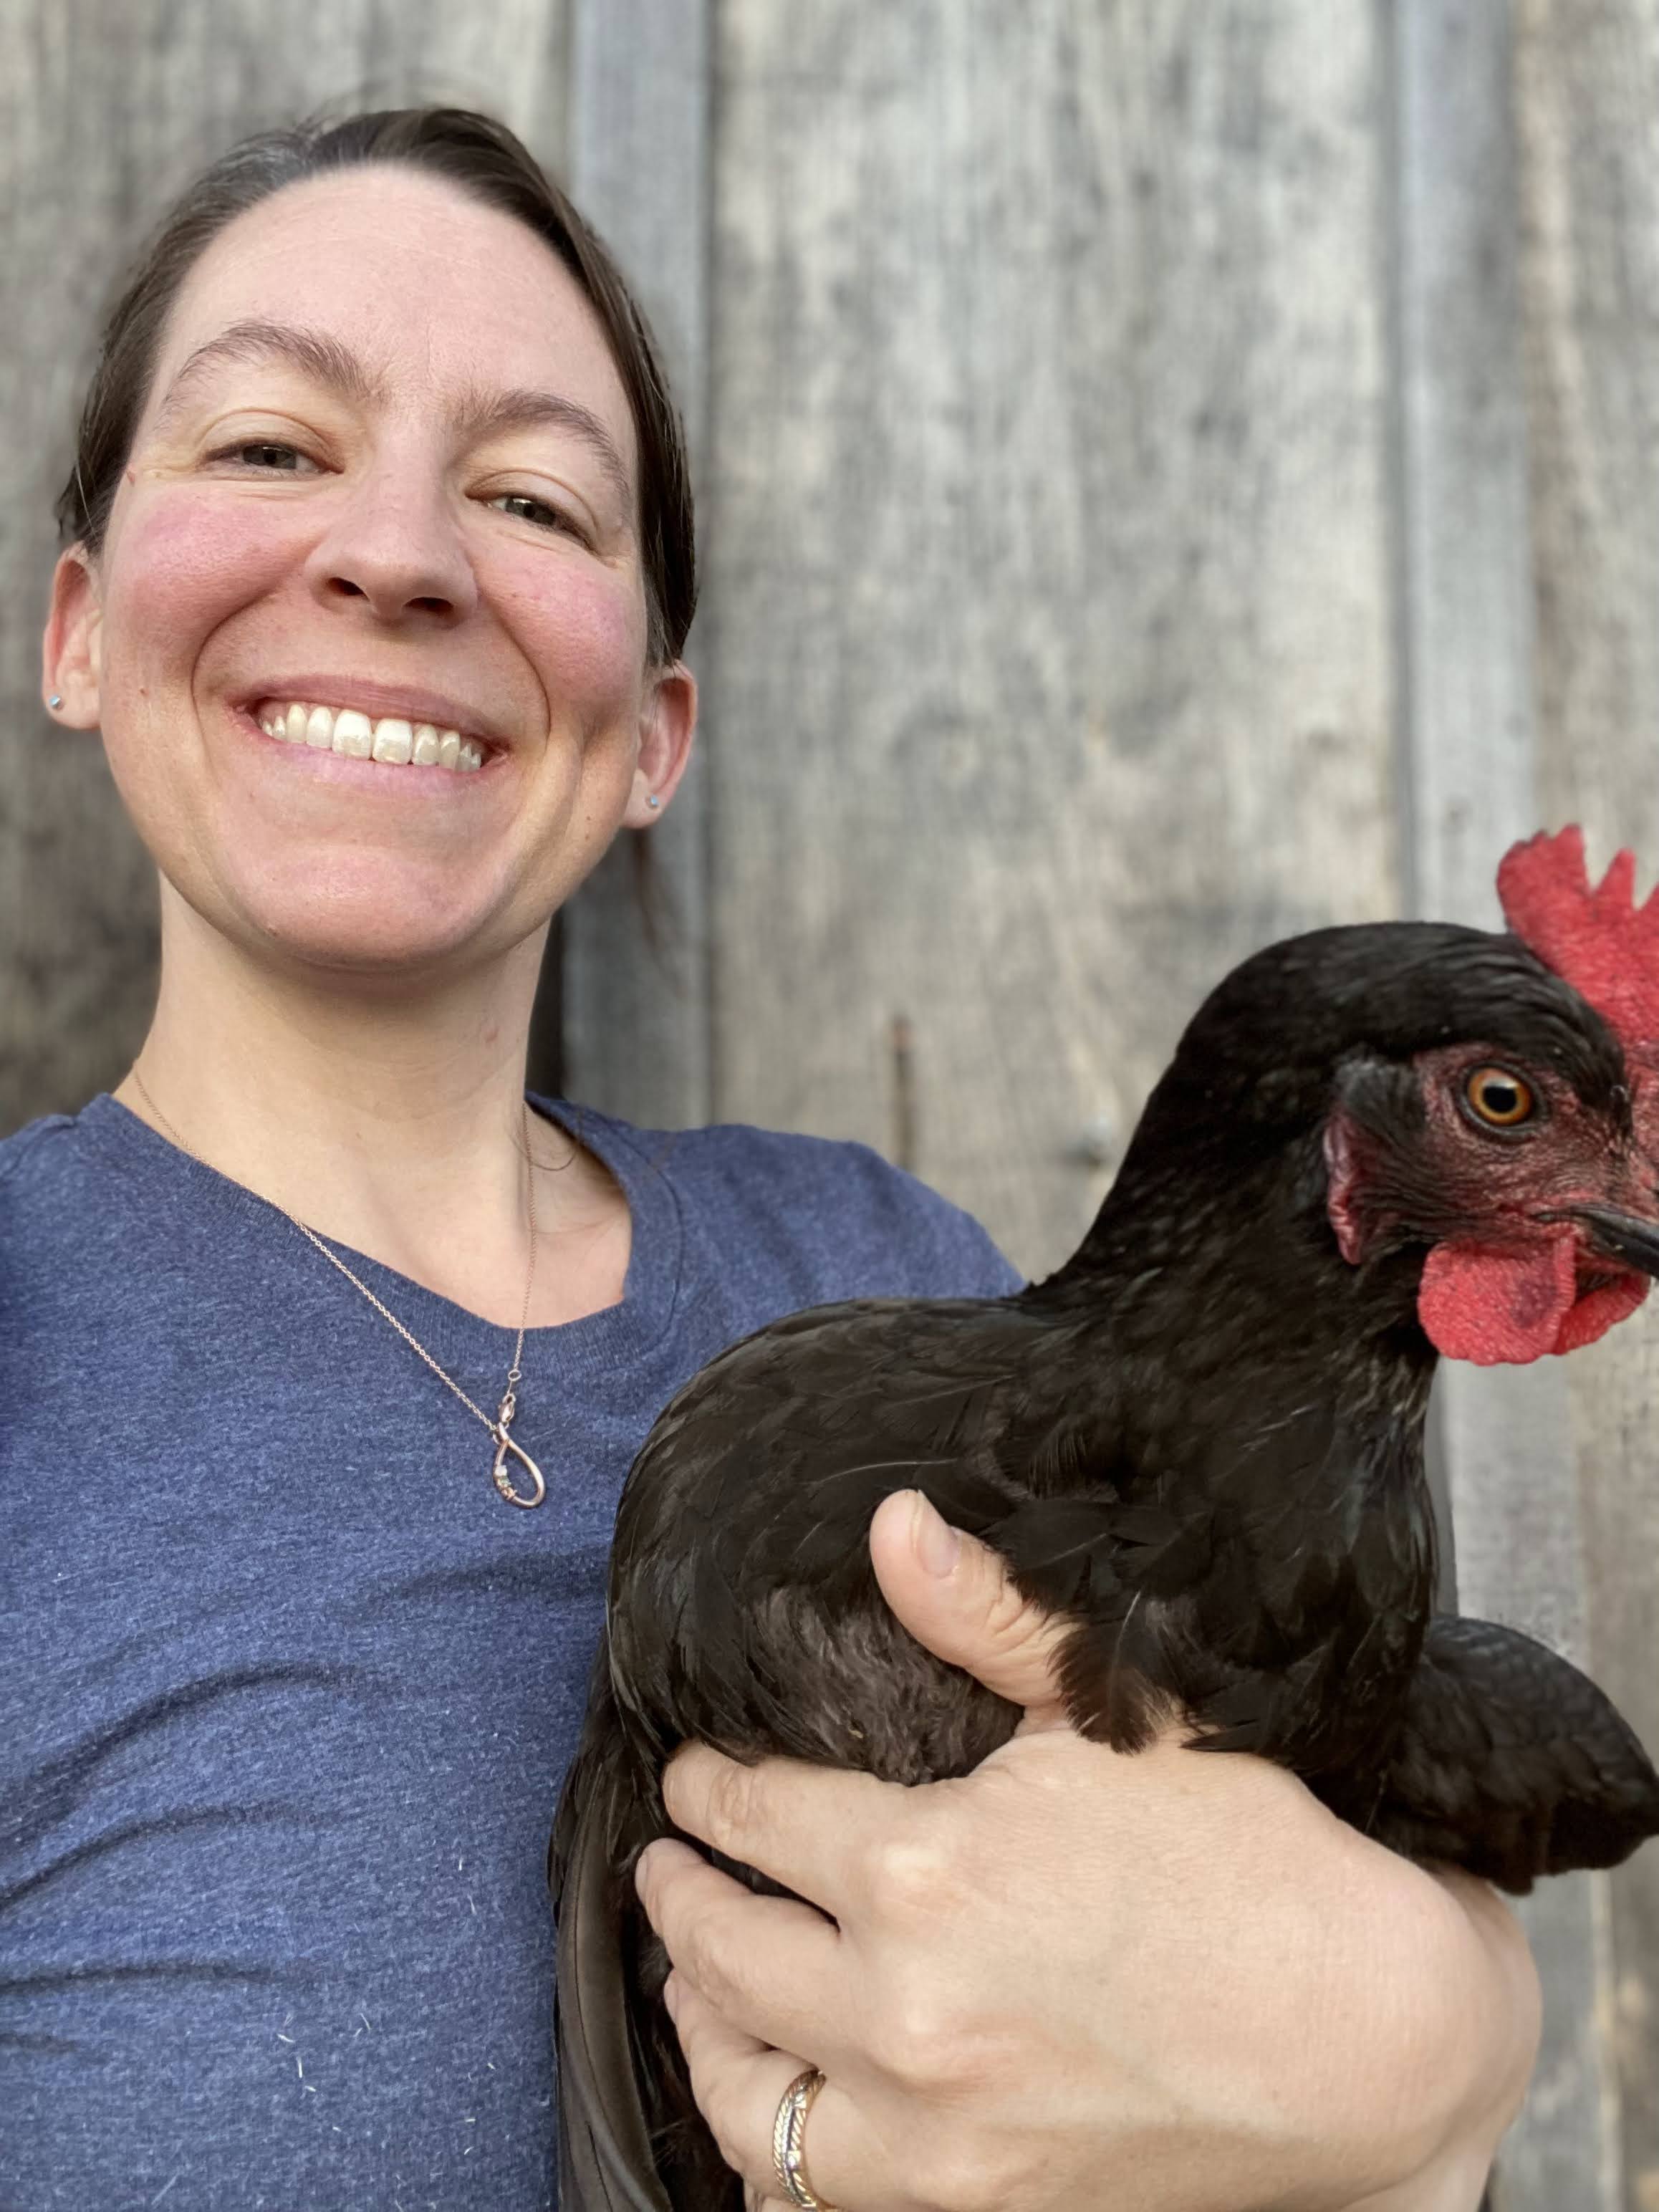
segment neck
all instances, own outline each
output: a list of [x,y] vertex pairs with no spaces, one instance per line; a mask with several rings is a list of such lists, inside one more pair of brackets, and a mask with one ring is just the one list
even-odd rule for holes
[[1101,1371],[1127,1380],[1119,1421],[1150,1462],[1180,1473],[1259,1454],[1261,1479],[1271,1488],[1307,1477],[1343,1485],[1368,1464],[1393,1477],[1420,1469],[1422,1428],[1436,1357],[1416,1317],[1421,1251],[1397,1251],[1359,1269],[1343,1261],[1325,1214],[1326,1177],[1316,1134],[1244,1161],[1235,1156],[1206,1162],[1195,1145],[1168,1171],[1154,1158],[1131,1156],[1078,1253],[1052,1280],[1028,1296],[1069,1312],[1102,1344]]
[[542,1117],[525,1116],[522,1078],[544,931],[489,964],[435,982],[326,976],[254,958],[209,926],[163,882],[161,982],[155,1015],[136,1066],[161,1121],[130,1076],[114,1093],[124,1104],[207,1164],[331,1238],[378,1260],[501,1326],[517,1326],[529,1263],[526,1141],[537,1172],[538,1281],[532,1324],[572,1318],[621,1295],[616,1246],[619,1204],[626,1265],[626,1208],[607,1170]]

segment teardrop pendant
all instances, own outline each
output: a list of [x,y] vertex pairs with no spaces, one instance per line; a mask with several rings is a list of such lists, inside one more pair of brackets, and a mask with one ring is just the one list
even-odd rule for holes
[[[504,1424],[497,1424],[493,1430],[498,1442],[491,1471],[493,1483],[504,1501],[527,1510],[540,1505],[546,1494],[545,1482],[538,1464],[512,1437]],[[529,1495],[521,1495],[515,1488],[506,1463],[508,1452],[514,1455],[527,1471],[533,1486]]]

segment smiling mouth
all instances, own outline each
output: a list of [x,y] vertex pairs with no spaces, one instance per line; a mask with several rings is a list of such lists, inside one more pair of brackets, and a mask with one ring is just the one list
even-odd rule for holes
[[474,773],[483,766],[484,748],[477,739],[463,737],[459,731],[392,716],[373,719],[362,711],[303,702],[262,699],[250,708],[253,719],[267,735],[277,741],[374,762],[385,766],[434,767],[458,774]]

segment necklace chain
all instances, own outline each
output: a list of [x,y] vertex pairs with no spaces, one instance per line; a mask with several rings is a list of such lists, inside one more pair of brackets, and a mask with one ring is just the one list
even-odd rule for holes
[[[491,1476],[497,1490],[507,1502],[528,1509],[539,1504],[545,1494],[545,1482],[537,1465],[508,1434],[517,1410],[516,1389],[522,1378],[520,1365],[535,1270],[537,1240],[533,1160],[530,1151],[528,1103],[524,1105],[526,1165],[526,1203],[530,1251],[523,1307],[505,1393],[493,1420],[450,1376],[380,1298],[314,1231],[273,1200],[276,1210],[357,1290],[462,1405],[489,1431],[497,1445]],[[136,1066],[131,1071],[134,1085],[156,1121],[174,1145],[200,1165],[209,1164],[182,1138],[155,1102]],[[531,1477],[532,1492],[521,1495],[514,1487],[505,1462],[509,1452],[522,1463]]]

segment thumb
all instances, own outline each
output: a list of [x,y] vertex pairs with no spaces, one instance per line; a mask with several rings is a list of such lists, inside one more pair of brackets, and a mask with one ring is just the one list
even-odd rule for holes
[[948,1525],[920,1491],[904,1491],[887,1496],[872,1517],[869,1543],[874,1572],[887,1603],[903,1626],[934,1655],[962,1668],[997,1694],[1025,1708],[1028,1727],[1066,1727],[1055,1662],[1067,1627],[1025,1599],[1014,1585],[1000,1555],[975,1539]]

